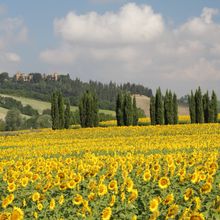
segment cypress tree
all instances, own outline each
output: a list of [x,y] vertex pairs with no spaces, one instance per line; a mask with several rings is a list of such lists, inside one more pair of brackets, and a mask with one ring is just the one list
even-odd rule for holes
[[203,104],[204,118],[204,122],[207,123],[208,123],[210,119],[209,118],[210,109],[210,105],[209,101],[210,103],[209,96],[208,92],[207,90],[206,94],[203,95]]
[[196,123],[203,123],[204,121],[204,115],[203,106],[203,102],[201,89],[200,86],[196,92],[195,96],[196,110]]
[[155,115],[155,98],[153,95],[150,99],[150,113],[151,125],[155,125],[156,124]]
[[52,125],[52,129],[54,130],[59,129],[59,112],[58,101],[58,97],[57,92],[53,92],[52,94],[51,105],[51,111]]
[[116,100],[116,113],[117,125],[119,126],[123,126],[123,96],[121,92],[119,93],[118,94]]
[[130,94],[126,93],[124,96],[123,111],[123,116],[124,124],[125,126],[129,126],[133,124],[133,116],[132,101]]
[[214,89],[212,92],[211,101],[212,105],[213,117],[213,122],[216,123],[218,122],[218,112],[217,101],[217,97],[215,91],[214,93]]
[[58,109],[59,113],[59,129],[63,129],[64,127],[64,104],[63,97],[61,92],[59,92],[58,95],[58,107],[59,111]]
[[86,93],[81,97],[79,105],[79,109],[80,121],[81,127],[84,127],[82,128],[86,127],[86,98],[87,94]]
[[164,124],[164,115],[163,104],[163,100],[160,88],[158,88],[156,92],[155,103],[155,120],[156,124],[160,124],[160,125]]
[[173,124],[178,124],[178,106],[177,97],[175,93],[174,92],[172,99],[172,105],[171,109],[173,109],[173,111],[171,112],[173,120]]
[[136,126],[138,125],[138,110],[136,104],[136,99],[134,95],[133,100],[133,125]]
[[169,119],[170,115],[169,117],[170,112],[169,105],[169,96],[168,91],[167,89],[165,94],[164,101],[164,121],[165,125],[169,124]]
[[80,123],[83,128],[86,127],[94,127],[98,125],[98,106],[96,97],[91,92],[87,91],[86,91],[83,95],[81,99],[80,100],[79,107]]
[[92,96],[93,101],[92,99],[92,111],[93,117],[92,115],[93,119],[93,126],[96,127],[97,127],[99,123],[98,110],[98,100],[96,95],[94,93]]
[[191,123],[196,123],[196,116],[195,101],[195,97],[193,93],[193,91],[191,91],[191,95],[188,96],[189,109],[190,115]]
[[65,112],[64,116],[65,114],[64,119],[65,119],[64,126],[66,129],[69,129],[70,123],[71,112],[70,111],[70,103],[68,98],[66,105]]

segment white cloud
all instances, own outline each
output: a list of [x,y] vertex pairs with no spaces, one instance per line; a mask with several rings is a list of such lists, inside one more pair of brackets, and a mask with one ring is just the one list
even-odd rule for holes
[[18,66],[21,62],[21,58],[19,54],[18,53],[14,51],[16,46],[24,43],[27,42],[28,34],[28,30],[26,26],[21,18],[16,18],[7,17],[6,11],[5,7],[0,6],[0,12],[2,15],[0,18],[0,71],[13,71],[18,68]]
[[66,17],[62,19],[56,19],[54,23],[55,28],[55,32],[64,40],[75,43],[79,42],[90,43],[104,43],[108,44],[117,43],[129,43],[148,42],[153,40],[158,37],[162,33],[164,28],[163,23],[162,17],[158,14],[154,13],[151,7],[147,6],[138,6],[133,3],[129,3],[120,9],[119,13],[108,12],[102,15],[100,15],[95,12],[91,12],[87,14],[83,15],[78,15],[73,12],[68,13]]
[[94,12],[78,15],[74,12],[70,12],[63,18],[54,20],[54,30],[56,35],[60,37],[60,46],[56,48],[43,50],[40,56],[41,60],[50,64],[51,68],[68,72],[75,74],[85,80],[92,79],[106,81],[113,80],[121,82],[130,81],[144,84],[153,88],[160,86],[173,89],[182,94],[186,93],[193,87],[200,84],[206,88],[216,89],[220,93],[220,88],[216,85],[220,83],[220,46],[219,42],[220,36],[220,24],[214,21],[214,17],[219,12],[215,9],[209,8],[204,8],[199,17],[193,18],[174,28],[170,27],[163,18],[161,14],[154,12],[152,8],[146,5],[137,5],[133,3],[125,4],[118,12],[108,12],[101,14]]
[[20,56],[18,54],[11,52],[7,52],[5,55],[7,61],[12,62],[20,62],[21,60]]

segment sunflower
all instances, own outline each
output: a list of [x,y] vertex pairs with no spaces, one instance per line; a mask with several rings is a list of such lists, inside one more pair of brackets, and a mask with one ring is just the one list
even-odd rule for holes
[[117,181],[115,180],[113,180],[109,183],[108,188],[110,190],[118,191],[117,190]]
[[130,194],[128,199],[128,203],[134,202],[137,198],[138,197],[138,193],[137,189],[132,189],[131,193]]
[[201,207],[201,199],[198,197],[194,197],[193,202],[195,205],[195,210],[199,210]]
[[67,187],[70,189],[72,189],[76,187],[76,182],[73,180],[72,180],[67,183]]
[[10,216],[11,218],[11,213],[6,212],[4,213],[0,213],[0,220],[10,220],[11,219]]
[[188,201],[193,194],[193,190],[191,188],[187,188],[184,194],[184,200],[187,201]]
[[16,190],[16,186],[14,182],[11,183],[10,182],[7,188],[9,192],[14,192]]
[[167,215],[168,219],[171,219],[169,218],[174,219],[176,215],[177,215],[179,210],[179,206],[175,204],[173,204],[173,205],[169,207]]
[[35,191],[32,195],[32,199],[34,202],[39,201],[40,197],[40,193],[36,192]]
[[111,217],[112,211],[110,207],[105,208],[102,212],[102,220],[109,220]]
[[20,208],[16,207],[14,207],[12,212],[11,215],[11,220],[23,220],[24,218],[24,213]]
[[151,212],[155,212],[158,208],[159,204],[158,198],[153,198],[155,199],[150,200],[150,203],[149,208]]
[[161,177],[158,183],[158,184],[161,189],[165,189],[166,188],[170,185],[170,181],[168,177]]
[[131,192],[133,188],[134,184],[131,178],[129,178],[127,179],[125,184],[128,192]]
[[206,194],[210,192],[211,192],[212,188],[212,185],[211,184],[207,182],[208,183],[206,183],[203,185],[202,186],[200,189],[200,192]]
[[196,213],[192,213],[189,219],[192,220],[205,220],[205,219],[202,213],[194,212]]
[[100,184],[98,187],[98,195],[101,196],[105,196],[103,195],[107,194],[108,190],[107,191],[107,186],[104,184]]
[[64,198],[63,194],[59,197],[59,201],[58,201],[61,206],[64,202]]
[[95,193],[91,192],[88,196],[89,201],[93,201],[95,198]]
[[42,203],[38,203],[37,206],[37,207],[40,212],[43,208],[43,204]]
[[23,177],[25,178],[22,178],[21,183],[22,187],[26,187],[28,184],[29,179],[27,177]]
[[52,198],[50,202],[49,208],[51,209],[49,210],[54,210],[55,206],[55,199]]
[[163,200],[164,205],[168,205],[172,203],[174,201],[174,197],[173,193],[169,194],[168,194],[164,200],[164,202]]
[[73,198],[72,202],[76,205],[78,205],[82,204],[83,200],[83,197],[79,194],[78,194]]
[[109,205],[110,207],[114,206],[116,200],[116,196],[114,195],[112,195],[111,200]]
[[149,170],[145,171],[145,173],[143,175],[143,180],[146,182],[150,180],[151,178],[151,174]]

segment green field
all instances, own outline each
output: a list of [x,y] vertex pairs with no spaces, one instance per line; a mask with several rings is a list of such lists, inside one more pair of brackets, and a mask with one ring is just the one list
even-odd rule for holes
[[[0,95],[1,96],[10,97],[15,99],[19,101],[24,105],[28,105],[32,106],[35,109],[41,114],[44,109],[50,109],[51,105],[49,102],[46,102],[29,98],[22,97],[9,95],[1,94]],[[7,109],[1,108],[0,109],[0,118],[4,118],[7,112]],[[100,109],[100,113],[110,114],[111,115],[115,115],[115,112],[110,110],[104,110]],[[77,107],[75,106],[71,106],[71,111],[73,111],[77,110]]]

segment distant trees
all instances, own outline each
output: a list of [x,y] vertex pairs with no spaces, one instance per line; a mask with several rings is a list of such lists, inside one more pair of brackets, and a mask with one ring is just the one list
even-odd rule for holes
[[121,92],[119,92],[116,99],[116,115],[117,125],[119,126],[123,126],[124,122],[123,117],[123,96]]
[[14,131],[20,129],[22,125],[22,119],[20,111],[16,109],[11,109],[13,110],[9,110],[6,115],[5,120],[5,129],[8,131]]
[[133,100],[130,94],[129,93],[125,93],[123,94],[120,92],[117,97],[116,102],[116,113],[117,125],[120,126],[124,125],[125,126],[129,126],[134,125],[135,127],[138,123],[138,109],[136,105],[136,99],[134,95]]
[[79,107],[80,123],[82,128],[89,127],[94,127],[98,126],[99,121],[98,116],[98,102],[96,97],[95,94],[87,90],[83,95],[80,100]]
[[21,113],[26,115],[33,116],[38,115],[38,111],[37,110],[32,108],[32,106],[28,105],[23,106],[21,101],[19,101],[11,97],[4,96],[0,96],[0,107],[6,108],[9,109],[18,109]]
[[212,91],[211,99],[210,99],[208,91],[203,95],[202,94],[201,88],[200,87],[195,91],[195,95],[192,90],[191,93],[188,97],[189,107],[190,116],[191,120],[191,123],[217,123],[218,119],[217,101],[217,97],[214,91]]
[[[52,125],[52,129],[54,130],[59,129],[63,129],[66,127],[64,126],[69,124],[69,117],[65,117],[64,112],[64,102],[62,93],[60,91],[58,92],[56,91],[52,93],[51,104],[51,111]],[[69,114],[68,110],[66,110],[65,113],[68,114]]]
[[151,97],[150,102],[150,111],[151,125],[155,125],[155,124],[159,125],[166,124],[177,124],[178,122],[178,106],[177,97],[175,93],[173,95],[172,92],[167,90],[164,97],[163,96],[159,87],[156,91],[156,95]]
[[64,116],[64,127],[67,129],[69,129],[71,121],[71,117],[70,104],[69,100],[68,98],[66,105]]

